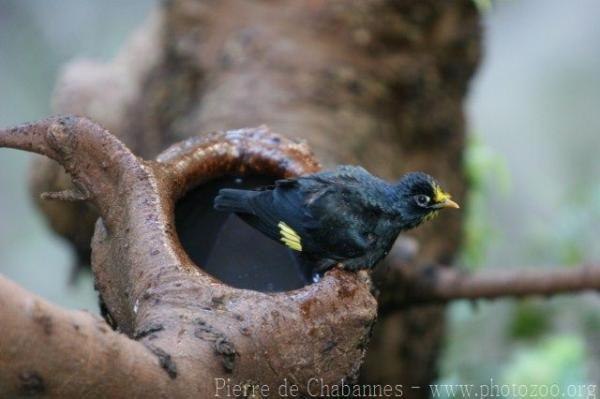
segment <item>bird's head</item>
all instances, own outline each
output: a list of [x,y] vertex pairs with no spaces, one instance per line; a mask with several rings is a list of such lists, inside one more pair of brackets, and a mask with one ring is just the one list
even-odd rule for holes
[[397,184],[397,192],[399,199],[399,205],[404,220],[407,224],[407,228],[415,227],[424,221],[430,220],[437,215],[440,210],[444,208],[459,208],[459,205],[451,199],[451,195],[442,190],[438,183],[430,176],[421,172],[413,172],[405,175]]

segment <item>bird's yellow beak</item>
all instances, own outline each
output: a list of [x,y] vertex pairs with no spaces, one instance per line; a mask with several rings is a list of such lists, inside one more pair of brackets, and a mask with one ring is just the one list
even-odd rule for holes
[[449,199],[446,199],[442,202],[438,204],[438,207],[441,208],[453,208],[458,209],[460,208],[459,204],[452,200],[448,198]]
[[435,207],[439,209],[444,208],[452,208],[459,209],[460,207],[456,202],[451,199],[451,195],[443,191],[437,184],[434,188],[434,200],[436,204]]

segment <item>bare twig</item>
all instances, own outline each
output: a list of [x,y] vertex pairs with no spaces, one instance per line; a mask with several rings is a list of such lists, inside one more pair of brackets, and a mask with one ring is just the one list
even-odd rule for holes
[[382,300],[384,311],[420,304],[442,303],[460,299],[492,299],[506,297],[543,296],[600,289],[600,267],[596,265],[588,265],[576,267],[564,267],[529,269],[505,269],[501,271],[486,271],[470,274],[455,268],[451,268],[440,265],[434,265],[410,271],[397,263],[392,269],[392,281],[400,282],[399,288],[388,293]]

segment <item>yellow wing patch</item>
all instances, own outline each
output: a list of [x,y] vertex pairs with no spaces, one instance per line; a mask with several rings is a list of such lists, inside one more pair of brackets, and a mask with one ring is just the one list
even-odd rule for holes
[[286,245],[290,248],[297,251],[302,251],[301,239],[299,235],[289,226],[283,222],[279,222],[278,225],[280,232],[281,237],[280,240]]

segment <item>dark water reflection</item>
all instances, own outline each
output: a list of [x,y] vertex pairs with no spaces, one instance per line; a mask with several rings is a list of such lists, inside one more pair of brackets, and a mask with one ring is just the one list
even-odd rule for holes
[[261,176],[247,176],[242,178],[238,177],[227,177],[210,182],[191,190],[176,204],[176,225],[181,243],[192,260],[201,268],[231,286],[267,292],[285,291],[303,287],[312,281],[311,275],[312,265],[284,246],[268,238],[248,225],[236,215],[213,210],[213,201],[219,189],[226,187],[251,188],[273,184],[273,178]]

